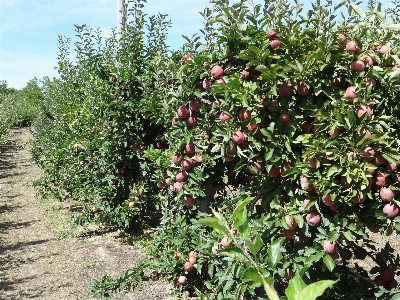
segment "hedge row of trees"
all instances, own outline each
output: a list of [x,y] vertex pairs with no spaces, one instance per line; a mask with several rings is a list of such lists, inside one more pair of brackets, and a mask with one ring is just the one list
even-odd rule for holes
[[[115,35],[104,40],[99,30],[77,25],[76,59],[68,57],[70,39],[60,37],[59,79],[44,80],[39,115],[34,124],[33,157],[43,171],[43,177],[35,184],[44,196],[71,202],[82,210],[74,218],[79,225],[97,222],[137,228],[157,224],[148,252],[152,259],[114,278],[107,276],[93,282],[91,289],[94,295],[109,297],[108,292],[135,288],[140,280],[165,278],[173,283],[179,295],[220,299],[280,299],[312,299],[324,293],[325,299],[385,299],[397,293],[397,272],[400,261],[389,244],[383,249],[376,249],[370,237],[371,232],[387,235],[400,229],[398,192],[400,179],[399,161],[400,71],[399,23],[400,3],[396,0],[386,12],[377,1],[369,1],[366,13],[356,3],[345,1],[312,4],[313,10],[304,11],[301,4],[278,0],[259,5],[243,0],[231,4],[226,0],[212,0],[202,13],[205,22],[200,36],[186,37],[187,41],[179,51],[170,51],[165,42],[170,24],[165,15],[146,17],[142,10],[146,1],[135,0],[129,3],[127,25],[123,37],[124,48],[119,47]],[[365,269],[356,262],[369,256],[377,264],[371,269]]]
[[9,87],[7,81],[4,80],[0,82],[0,142],[5,142],[9,135],[9,130],[14,127],[25,127],[31,125],[38,113],[39,109],[39,105],[43,97],[39,81],[35,78],[28,82],[26,86],[20,90]]

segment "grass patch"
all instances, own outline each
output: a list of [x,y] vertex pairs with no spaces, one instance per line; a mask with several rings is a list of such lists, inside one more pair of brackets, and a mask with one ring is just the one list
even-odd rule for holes
[[48,217],[48,223],[47,227],[50,231],[54,233],[58,239],[69,238],[74,238],[79,237],[87,233],[87,229],[81,226],[79,226],[73,223],[69,215],[70,208],[68,203],[64,202],[60,202],[56,200],[52,199],[46,199],[42,198],[40,203],[43,209],[45,209],[46,213]]

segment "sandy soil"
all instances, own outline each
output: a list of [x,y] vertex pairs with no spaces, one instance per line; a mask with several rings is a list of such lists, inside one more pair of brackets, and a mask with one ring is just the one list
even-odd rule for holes
[[[134,265],[145,256],[135,247],[120,242],[117,232],[81,238],[68,238],[58,239],[54,231],[54,224],[45,208],[35,195],[35,191],[31,184],[33,180],[39,178],[40,170],[30,160],[29,150],[26,143],[30,136],[28,129],[17,129],[12,131],[12,137],[7,145],[0,145],[0,300],[25,299],[91,299],[88,295],[88,287],[93,278],[101,278],[103,274],[116,275]],[[112,299],[172,299],[172,290],[170,286],[162,282],[150,282],[133,292],[115,295]]]

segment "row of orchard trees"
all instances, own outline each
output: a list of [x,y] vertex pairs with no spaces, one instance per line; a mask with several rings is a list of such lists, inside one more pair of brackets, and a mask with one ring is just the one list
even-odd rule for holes
[[[59,69],[62,78],[44,83],[43,115],[38,119],[32,154],[45,173],[37,185],[42,191],[73,202],[82,207],[82,212],[75,218],[78,223],[99,222],[128,226],[142,226],[162,215],[148,252],[158,261],[150,275],[153,280],[163,277],[172,281],[179,293],[224,299],[276,299],[276,293],[295,299],[314,298],[334,281],[320,281],[316,290],[305,286],[320,280],[340,280],[324,294],[327,299],[382,299],[397,291],[396,272],[400,262],[389,245],[382,249],[375,249],[370,237],[372,231],[386,236],[399,229],[399,120],[400,60],[399,56],[400,4],[395,0],[391,9],[383,13],[380,3],[369,1],[367,13],[357,5],[344,1],[312,4],[313,10],[304,11],[299,3],[294,5],[282,0],[270,1],[264,6],[241,0],[233,4],[225,0],[215,0],[202,13],[204,19],[203,44],[198,36],[190,37],[180,51],[170,53],[165,43],[169,23],[162,14],[146,19],[142,11],[144,1],[131,1],[121,49],[114,36],[103,41],[100,32],[83,26],[76,29],[81,41],[76,44],[76,63],[68,59],[69,39],[60,38]],[[100,294],[130,286],[138,274],[137,269],[114,280],[107,276],[93,284],[92,292]],[[357,264],[349,269],[348,259],[364,259],[368,254],[377,264],[369,273]],[[340,10],[347,10],[348,17],[339,17]]]
[[20,90],[9,87],[7,81],[4,80],[0,82],[0,143],[5,142],[8,138],[10,129],[14,127],[22,127],[29,126],[37,116],[39,103],[43,97],[40,85],[37,79],[35,78],[28,82],[26,86]]

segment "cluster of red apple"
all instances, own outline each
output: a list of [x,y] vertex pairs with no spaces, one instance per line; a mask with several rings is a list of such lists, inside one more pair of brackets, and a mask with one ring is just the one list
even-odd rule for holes
[[[195,251],[191,251],[188,255],[188,259],[187,260],[184,264],[183,269],[184,267],[184,274],[180,276],[174,280],[174,287],[177,287],[178,285],[182,285],[187,283],[187,277],[185,276],[187,273],[192,271],[197,261],[197,257],[196,259],[197,254]],[[174,257],[176,260],[180,259],[180,258],[182,254],[181,252],[176,252],[178,253],[175,253]]]
[[[383,212],[390,218],[394,218],[399,212],[399,208],[393,201],[395,196],[394,191],[387,187],[390,175],[394,175],[400,162],[396,164],[392,164],[386,161],[382,154],[377,152],[370,146],[366,146],[358,152],[350,152],[346,154],[346,159],[349,161],[360,158],[364,162],[368,162],[373,164],[378,168],[384,167],[388,172],[382,171],[376,171],[376,168],[368,168],[367,170],[374,177],[368,177],[369,184],[367,190],[371,189],[373,182],[376,188],[380,190],[379,194],[383,202]],[[337,202],[332,200],[330,194],[322,195],[316,186],[307,177],[301,177],[300,182],[303,190],[307,192],[315,191],[322,198],[322,202],[328,206],[334,211],[338,211]],[[371,119],[373,114],[370,106],[365,104],[357,107],[351,106],[358,118],[363,118],[365,115],[367,122]],[[318,225],[320,221],[320,216],[316,211],[307,210],[306,220],[309,225],[314,226]],[[351,102],[359,96],[356,86],[350,86],[345,90],[344,97]],[[356,72],[364,71],[365,65],[363,60],[355,60],[350,65],[350,70]],[[357,53],[359,49],[354,41],[351,41],[346,44],[346,51],[351,54]],[[370,139],[372,133],[365,127],[358,129],[358,134],[366,140]],[[352,202],[356,204],[364,203],[367,195],[359,193],[352,198]],[[366,61],[366,64],[372,66],[374,63],[373,57],[374,53],[365,54],[361,57]],[[319,163],[315,157],[308,160],[311,169],[318,168]],[[364,78],[364,87],[369,85],[376,86],[376,81],[372,78]],[[336,137],[341,134],[339,128],[335,128],[328,132],[329,136]],[[312,125],[304,121],[301,126],[304,133],[308,133]],[[389,54],[389,48],[385,45],[378,47],[378,51],[382,54]],[[348,190],[352,185],[346,182],[346,178],[342,178],[341,184],[344,184],[344,189]],[[325,152],[322,159],[326,160],[333,152]],[[340,36],[342,42],[346,42],[346,37],[343,35]],[[318,129],[318,126],[314,126],[311,130],[315,133]],[[306,198],[304,205],[306,206],[310,200]],[[397,183],[400,183],[400,176],[397,176]],[[332,82],[336,82],[339,78],[334,78]],[[397,70],[397,67],[392,67],[393,71]]]

